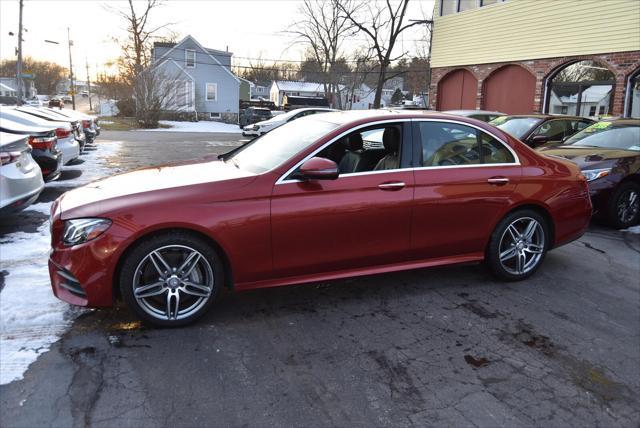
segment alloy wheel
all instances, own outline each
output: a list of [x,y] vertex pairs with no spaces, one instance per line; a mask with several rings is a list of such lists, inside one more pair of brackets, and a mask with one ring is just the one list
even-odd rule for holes
[[208,260],[198,251],[190,247],[182,245],[171,245],[158,248],[147,254],[137,266],[133,280],[133,295],[140,307],[151,316],[159,320],[168,321],[184,319],[195,313],[206,304],[212,294],[214,285],[214,276],[212,268]]
[[640,196],[637,191],[633,189],[629,189],[620,195],[617,202],[617,212],[619,221],[624,224],[628,224],[634,219],[637,214],[640,207]]
[[521,217],[510,223],[501,236],[499,248],[499,259],[501,264],[506,271],[515,275],[523,275],[534,269],[540,261],[544,253],[546,244],[544,230],[542,226],[536,219],[529,217]]

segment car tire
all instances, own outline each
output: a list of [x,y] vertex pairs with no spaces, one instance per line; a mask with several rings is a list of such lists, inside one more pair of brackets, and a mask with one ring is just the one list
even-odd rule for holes
[[497,225],[490,238],[485,257],[486,264],[494,275],[504,280],[511,281],[517,281],[525,279],[533,275],[542,263],[550,244],[550,237],[549,228],[543,216],[531,209],[521,209],[508,214]]
[[619,185],[611,195],[608,202],[606,215],[607,223],[611,226],[617,229],[624,229],[636,225],[640,220],[640,185],[633,182],[624,182]]
[[128,252],[120,270],[119,284],[122,297],[127,305],[140,319],[149,324],[160,327],[176,327],[191,324],[204,315],[213,303],[224,281],[223,263],[217,251],[204,239],[196,235],[181,231],[170,231],[141,240]]

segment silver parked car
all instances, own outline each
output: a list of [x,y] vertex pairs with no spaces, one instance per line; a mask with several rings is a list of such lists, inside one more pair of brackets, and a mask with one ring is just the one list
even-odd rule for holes
[[44,187],[43,177],[40,168],[31,155],[31,149],[28,143],[28,136],[0,132],[0,157],[1,161],[0,172],[0,215],[5,215],[17,212],[25,208],[35,201]]
[[15,108],[7,107],[3,107],[0,111],[0,118],[6,119],[20,124],[41,127],[54,127],[57,139],[57,147],[62,153],[63,161],[63,166],[79,157],[80,153],[80,145],[76,138],[72,124],[66,121],[58,121],[42,118],[19,110]]

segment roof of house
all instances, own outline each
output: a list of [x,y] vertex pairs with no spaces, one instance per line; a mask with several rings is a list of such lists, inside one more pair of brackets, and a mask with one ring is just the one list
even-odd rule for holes
[[274,81],[280,91],[310,92],[324,92],[324,85],[320,83],[314,82],[290,81],[278,80],[280,81]]
[[176,44],[177,43],[169,42],[154,42],[154,47],[160,47],[171,48],[175,46]]
[[4,90],[11,91],[15,92],[17,90],[3,83],[0,83],[0,87]]

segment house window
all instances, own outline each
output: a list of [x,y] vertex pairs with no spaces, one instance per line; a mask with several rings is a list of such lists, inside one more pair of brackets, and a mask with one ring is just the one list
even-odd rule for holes
[[221,117],[220,113],[218,113],[210,112],[210,119],[219,119]]
[[472,9],[478,7],[477,0],[459,0],[458,7],[458,11],[463,11]]
[[591,106],[589,112],[589,116],[595,116],[596,112],[596,106]]
[[605,106],[600,106],[599,109],[599,115],[604,115],[605,113]]
[[478,7],[487,6],[493,4],[505,2],[507,0],[440,0],[440,16],[450,15],[455,13],[464,11],[474,9]]
[[196,64],[196,50],[186,49],[185,52],[185,64],[187,68],[195,68]]
[[206,101],[217,101],[217,84],[215,83],[206,83]]

